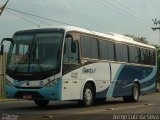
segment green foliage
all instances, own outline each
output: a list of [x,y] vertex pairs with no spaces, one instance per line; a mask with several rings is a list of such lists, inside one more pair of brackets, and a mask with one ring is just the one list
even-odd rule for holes
[[151,44],[156,48],[157,52],[157,56],[159,59],[160,55],[160,46],[159,45],[155,45]]
[[[133,38],[135,41],[140,42],[145,44],[149,44],[149,42],[147,40],[145,37],[137,37],[133,35],[125,34],[125,36]],[[149,45],[152,45],[156,48],[157,52],[157,58],[160,58],[160,46],[158,45],[151,44]]]
[[137,37],[133,35],[125,34],[125,36],[133,38],[135,41],[143,43],[148,44],[148,42],[145,37]]
[[0,96],[0,99],[5,99],[7,97],[4,96]]

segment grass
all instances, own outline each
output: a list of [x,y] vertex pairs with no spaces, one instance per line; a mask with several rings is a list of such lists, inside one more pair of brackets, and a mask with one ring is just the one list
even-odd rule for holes
[[0,99],[5,99],[7,97],[4,96],[0,96]]

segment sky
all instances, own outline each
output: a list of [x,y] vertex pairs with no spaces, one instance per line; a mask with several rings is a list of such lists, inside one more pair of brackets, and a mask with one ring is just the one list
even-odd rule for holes
[[[95,31],[100,32],[106,33],[111,32],[124,35],[124,34],[128,34],[137,36],[141,37],[145,37],[150,44],[155,44],[160,45],[160,35],[159,31],[153,31],[150,27],[159,27],[160,25],[154,26],[152,19],[160,20],[160,0],[10,0],[0,17],[0,40],[7,37],[12,37],[15,32],[22,29],[30,27],[34,27],[50,25],[56,25],[62,23],[64,23],[84,28]],[[39,18],[13,11],[16,10],[45,18],[46,19]],[[0,0],[0,6],[4,4],[8,0]],[[8,47],[8,42],[7,45]]]

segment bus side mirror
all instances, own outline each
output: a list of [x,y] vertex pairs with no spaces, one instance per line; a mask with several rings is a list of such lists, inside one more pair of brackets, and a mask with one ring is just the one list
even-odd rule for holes
[[66,39],[71,39],[71,51],[72,53],[76,53],[76,50],[77,46],[75,45],[77,45],[75,41],[73,40],[73,36],[71,34],[67,34],[66,37]]
[[4,47],[3,43],[2,45],[1,43],[1,48],[0,55],[3,55]]
[[1,49],[0,54],[1,55],[3,55],[4,49],[3,41],[4,43],[4,41],[8,41],[12,43],[13,45],[14,43],[14,42],[12,38],[4,38],[3,40],[2,38],[1,44],[0,48],[1,46],[0,51]]

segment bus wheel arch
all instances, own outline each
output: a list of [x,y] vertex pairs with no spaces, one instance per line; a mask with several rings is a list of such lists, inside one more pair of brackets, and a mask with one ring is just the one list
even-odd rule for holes
[[95,99],[96,95],[96,86],[94,82],[92,81],[87,81],[84,86],[82,92],[82,98],[80,102],[82,105],[88,107],[94,104]]
[[129,96],[123,96],[123,101],[126,102],[138,102],[140,94],[140,85],[138,81],[134,82],[134,83],[131,90],[131,95]]

